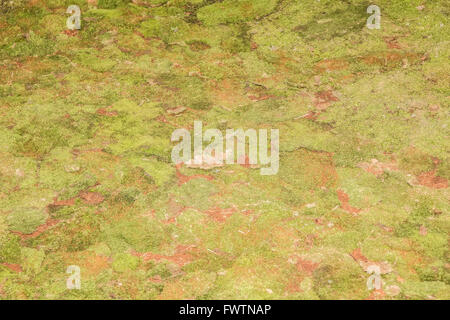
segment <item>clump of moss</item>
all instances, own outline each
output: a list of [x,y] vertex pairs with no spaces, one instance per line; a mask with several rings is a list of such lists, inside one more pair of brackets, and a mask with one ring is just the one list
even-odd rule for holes
[[212,4],[199,9],[197,15],[198,19],[206,25],[213,25],[231,23],[235,23],[247,21],[269,14],[274,10],[279,0],[269,0],[265,1],[253,0],[225,0],[225,1]]
[[22,7],[28,2],[25,0],[0,0],[0,12],[5,13]]
[[116,196],[114,200],[118,202],[123,203],[127,205],[130,205],[135,202],[137,197],[140,193],[140,192],[138,189],[134,188],[128,188],[130,189],[123,190]]
[[139,258],[130,254],[126,253],[122,253],[116,255],[112,264],[112,268],[117,272],[123,272],[135,270],[139,265],[140,263]]
[[450,159],[447,158],[439,163],[437,170],[437,176],[444,177],[442,178],[450,179]]
[[335,38],[351,32],[359,31],[363,28],[367,18],[366,9],[369,4],[358,5],[350,4],[347,8],[338,9],[329,13],[322,12],[313,17],[305,24],[299,25],[293,29],[300,34],[302,38],[308,40],[322,39],[320,40]]
[[114,9],[129,2],[131,2],[127,0],[99,0],[98,3],[98,8],[105,9]]
[[24,269],[27,273],[31,273],[33,274],[38,273],[40,269],[43,261],[45,257],[45,253],[43,250],[39,250],[31,248],[23,248],[22,247],[21,252],[23,259],[23,265]]
[[0,215],[0,246],[5,241],[7,237],[8,227],[5,217],[2,215]]
[[164,241],[165,237],[163,227],[148,223],[145,221],[128,218],[131,220],[130,221],[122,220],[107,228],[106,228],[103,236],[105,241],[112,250],[116,252],[122,252],[131,249],[141,252],[153,250]]
[[418,230],[419,226],[425,222],[426,218],[432,215],[432,205],[429,199],[423,199],[419,201],[409,215],[406,221],[404,221],[400,224],[396,230],[397,236],[411,236],[414,232]]
[[47,215],[44,210],[36,208],[18,208],[8,215],[7,220],[10,230],[20,232],[25,234],[29,234],[35,231],[36,228],[41,225],[44,224],[47,218]]
[[116,65],[115,61],[107,58],[103,58],[98,56],[95,51],[86,49],[84,50],[80,50],[77,54],[77,58],[79,62],[83,65],[97,72],[104,72],[109,71]]
[[40,57],[54,53],[55,43],[49,39],[42,37],[31,31],[26,35],[26,39],[16,43],[13,45],[7,48],[7,50],[10,56],[15,57],[37,56]]
[[1,242],[0,243],[0,262],[15,263],[19,263],[21,260],[21,247],[19,239],[19,237],[14,235],[10,235],[8,236],[3,238]]
[[433,162],[431,157],[425,153],[413,148],[409,148],[402,152],[400,156],[400,166],[403,170],[417,174],[415,175],[431,170],[433,167]]

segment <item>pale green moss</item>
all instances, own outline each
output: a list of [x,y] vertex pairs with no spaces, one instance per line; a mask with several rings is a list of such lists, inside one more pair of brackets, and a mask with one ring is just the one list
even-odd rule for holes
[[123,253],[124,254],[119,254],[115,256],[112,264],[112,268],[117,272],[123,272],[132,271],[136,269],[139,265],[139,258],[132,255]]
[[276,6],[278,1],[276,0],[261,1],[253,0],[225,0],[225,1],[216,3],[202,8],[197,12],[198,19],[206,25],[213,25],[225,23],[233,23],[251,20],[268,14],[272,12]]
[[42,263],[45,258],[45,252],[41,249],[42,250],[38,250],[31,248],[22,248],[21,250],[21,254],[23,258],[23,264],[22,264],[24,269],[27,273],[34,274],[38,273],[41,267]]
[[9,229],[13,231],[17,231],[25,234],[29,234],[35,231],[37,227],[45,223],[47,216],[43,209],[33,208],[18,208],[11,213],[7,216],[7,220],[9,227]]

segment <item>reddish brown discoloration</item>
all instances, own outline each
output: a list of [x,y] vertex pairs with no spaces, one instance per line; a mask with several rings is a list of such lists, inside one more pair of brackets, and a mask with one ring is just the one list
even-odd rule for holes
[[71,206],[75,204],[75,202],[76,198],[73,198],[65,200],[57,200],[56,196],[54,199],[54,202],[48,206],[54,207],[65,206]]
[[215,220],[219,222],[225,222],[233,213],[237,212],[236,208],[229,208],[223,209],[218,207],[214,207],[209,209],[204,212],[205,213],[210,217]]
[[296,267],[298,271],[306,274],[309,276],[311,276],[315,270],[319,267],[319,263],[315,263],[311,261],[306,260],[299,258],[297,260]]
[[172,216],[166,221],[164,222],[167,224],[175,223],[177,221],[176,220],[181,213],[183,213],[186,208],[187,207],[185,207],[181,205],[172,198],[169,201],[168,206],[168,210],[169,212]]
[[23,239],[35,238],[42,234],[44,232],[51,227],[55,225],[59,222],[59,220],[53,219],[47,219],[46,223],[45,223],[37,228],[35,231],[29,234],[25,234],[17,231],[11,232],[18,235]]
[[23,271],[21,266],[18,264],[5,263],[1,263],[1,265],[5,266],[5,267],[14,272],[15,272],[19,273]]
[[369,261],[362,253],[360,248],[356,248],[351,254],[351,255],[355,261],[359,262],[360,261],[367,262]]
[[357,248],[351,253],[350,254],[355,261],[359,263],[359,264],[363,269],[366,272],[370,274],[374,272],[371,269],[371,267],[375,266],[379,268],[380,275],[381,274],[386,274],[392,272],[392,268],[390,264],[389,263],[385,261],[379,262],[372,261],[363,255],[360,248]]
[[291,294],[294,293],[302,292],[303,291],[300,286],[304,278],[303,276],[299,274],[294,274],[296,275],[291,276],[288,283],[286,287],[286,291]]
[[97,192],[83,192],[81,193],[80,194],[80,198],[82,199],[84,203],[89,204],[94,204],[92,205],[98,204],[104,201],[105,198],[99,193]]
[[67,30],[69,29],[65,30],[61,33],[65,34],[70,37],[73,37],[78,35],[78,30]]
[[339,100],[334,94],[332,90],[328,90],[324,91],[321,91],[316,93],[314,97],[314,104],[316,108],[320,110],[324,110],[328,108],[333,102],[339,101]]
[[431,170],[433,171],[423,173],[417,177],[417,180],[418,184],[434,189],[443,189],[448,188],[448,183],[447,179],[437,176],[436,175],[436,170]]
[[255,102],[266,100],[271,98],[275,98],[274,97],[273,95],[257,95],[259,96],[253,95],[249,95],[248,98],[253,101],[257,101]]
[[338,198],[341,203],[341,208],[346,211],[350,213],[355,214],[359,213],[361,210],[361,209],[350,206],[349,201],[349,197],[345,192],[341,190],[337,190],[337,192]]
[[145,263],[146,262],[152,260],[156,261],[165,260],[171,261],[181,267],[189,263],[194,259],[191,253],[194,247],[190,246],[179,245],[176,249],[174,255],[167,255],[157,254],[149,252],[143,253],[132,252],[132,254],[143,259]]
[[110,109],[112,107],[110,106],[106,107],[108,108],[100,108],[95,112],[98,114],[104,116],[110,117],[114,117],[118,115],[118,112]]
[[384,37],[384,41],[390,50],[391,49],[401,49],[401,46],[398,44],[397,39],[396,37]]
[[373,290],[368,298],[364,300],[378,300],[382,299],[386,296],[385,292],[381,289],[377,289],[379,290]]
[[362,61],[367,64],[385,66],[394,65],[402,63],[406,59],[410,64],[415,62],[422,61],[426,60],[418,54],[412,53],[404,53],[396,51],[390,52],[385,52],[378,54],[368,55],[362,58]]
[[176,175],[178,179],[178,185],[182,185],[190,181],[191,180],[201,178],[208,180],[213,180],[214,178],[213,176],[200,174],[195,175],[191,176],[187,176],[181,173],[179,170],[183,165],[183,163],[181,163],[176,165]]
[[347,61],[340,59],[326,59],[316,64],[316,68],[319,72],[323,73],[324,72],[328,72],[338,70],[342,70],[348,68],[349,65]]

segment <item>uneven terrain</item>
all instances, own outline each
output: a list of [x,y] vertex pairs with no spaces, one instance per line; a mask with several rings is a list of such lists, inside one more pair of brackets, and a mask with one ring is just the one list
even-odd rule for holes
[[[449,222],[450,136],[449,131],[450,63],[450,3],[445,0],[319,0],[133,0],[16,0],[17,5],[2,0],[0,20],[0,299],[450,299]],[[200,120],[206,128],[280,129],[280,169],[277,175],[263,176],[255,166],[234,164],[211,168],[195,168],[171,162],[171,133],[178,128],[193,129],[194,120]],[[81,8],[81,30],[68,30],[66,8],[73,3]],[[381,8],[381,29],[367,29],[367,7],[373,3]],[[68,290],[66,269],[73,264],[81,269],[81,290]],[[369,290],[367,283],[375,267],[380,269],[381,288]]]

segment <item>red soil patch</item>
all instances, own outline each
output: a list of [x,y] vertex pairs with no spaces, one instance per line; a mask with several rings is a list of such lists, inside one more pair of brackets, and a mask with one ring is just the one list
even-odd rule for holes
[[357,248],[350,254],[353,258],[355,261],[360,262],[360,261],[367,262],[369,261],[362,253],[360,248]]
[[256,102],[265,100],[276,97],[272,95],[257,95],[259,96],[253,95],[248,95],[248,98],[253,101],[257,101]]
[[232,109],[236,106],[243,104],[248,103],[249,99],[246,95],[243,94],[243,90],[239,82],[228,79],[225,79],[221,81],[212,81],[210,90],[212,98],[218,105],[221,105],[229,109]]
[[98,275],[102,271],[108,268],[109,268],[109,261],[108,257],[99,255],[93,255],[95,256],[90,256],[86,259],[84,264],[83,265],[83,270],[84,274],[89,275]]
[[421,225],[419,229],[419,233],[420,235],[425,236],[428,234],[427,228],[425,226]]
[[387,163],[380,162],[376,159],[372,159],[370,163],[366,162],[361,163],[360,162],[359,167],[368,172],[374,175],[379,176],[385,172],[383,171],[394,171],[399,170],[395,162]]
[[302,292],[301,286],[301,282],[304,280],[305,276],[312,276],[313,272],[318,268],[319,264],[306,260],[296,257],[291,257],[292,260],[296,260],[295,265],[298,272],[289,277],[289,281],[286,287],[286,291],[291,294],[294,293]]
[[289,281],[286,287],[286,291],[291,294],[301,292],[303,291],[300,286],[302,281],[304,277],[298,274],[295,274],[289,278]]
[[175,223],[178,216],[182,213],[183,213],[186,208],[187,207],[182,206],[171,198],[169,201],[168,206],[168,212],[173,216],[166,221],[164,222],[167,224]]
[[23,239],[35,238],[42,234],[44,232],[51,227],[55,225],[60,221],[58,220],[49,218],[44,224],[38,227],[37,228],[35,231],[29,234],[25,234],[17,231],[11,232],[18,235]]
[[105,198],[99,193],[95,192],[83,192],[79,194],[84,203],[89,204],[98,204],[104,201]]
[[372,273],[374,272],[369,267],[375,266],[379,267],[380,274],[386,274],[392,272],[392,268],[390,264],[389,263],[385,261],[381,262],[377,262],[371,261],[366,257],[363,255],[360,248],[357,248],[351,253],[350,254],[355,261],[358,262],[365,272]]
[[387,45],[389,49],[401,49],[401,46],[398,44],[397,39],[396,37],[384,37],[384,41]]
[[174,255],[165,255],[157,254],[149,252],[143,253],[132,252],[132,254],[143,259],[145,263],[146,262],[152,260],[156,261],[165,260],[171,261],[181,267],[191,262],[193,258],[191,253],[193,246],[189,246],[179,245],[176,249]]
[[382,289],[377,289],[379,290],[373,290],[370,295],[366,300],[377,300],[382,299],[384,298],[386,294],[385,293]]
[[383,53],[368,55],[362,58],[362,61],[367,64],[375,65],[388,66],[398,65],[399,63],[403,63],[406,59],[410,64],[415,62],[424,61],[427,57],[414,53],[390,52],[381,52]]
[[320,263],[316,263],[306,260],[304,260],[300,258],[298,258],[296,263],[296,267],[299,272],[305,273],[309,276],[311,276],[316,269],[318,268],[319,264]]
[[70,37],[73,37],[78,35],[78,30],[65,30],[61,33],[65,34]]
[[67,206],[71,206],[75,204],[76,197],[74,198],[69,199],[65,200],[57,200],[56,196],[53,203],[48,206],[51,207]]
[[187,176],[181,173],[179,170],[183,165],[183,163],[180,163],[176,165],[176,175],[178,179],[178,185],[182,185],[190,181],[191,180],[201,178],[208,180],[213,180],[214,178],[213,176],[200,174],[195,175],[191,176]]
[[233,213],[237,212],[236,208],[227,208],[225,209],[217,207],[216,207],[208,209],[203,213],[205,213],[210,217],[215,220],[219,222],[225,222]]
[[[177,127],[177,124],[173,123],[165,118],[162,114],[161,116],[157,117],[155,120],[162,123],[171,125],[172,126]],[[190,127],[187,128],[191,129]]]
[[310,111],[305,114],[301,116],[294,118],[294,120],[300,119],[317,120],[317,119],[320,114],[320,112],[312,111]]
[[338,70],[342,70],[348,68],[349,65],[347,61],[340,59],[327,59],[322,61],[321,61],[314,66],[318,69],[318,71],[322,73],[324,72],[328,72]]
[[341,203],[341,208],[346,211],[350,213],[355,214],[359,213],[361,210],[361,209],[353,207],[349,205],[349,197],[346,193],[341,190],[337,190],[337,192],[338,198]]
[[316,93],[314,97],[313,102],[316,108],[320,110],[324,110],[328,108],[333,102],[339,101],[339,100],[334,94],[332,90],[327,90],[325,91],[321,91]]
[[319,113],[312,111],[308,112],[304,117],[305,119],[312,120],[316,120],[318,117]]
[[157,275],[157,276],[149,278],[148,281],[152,283],[162,283],[162,280],[161,276]]
[[100,108],[95,112],[98,114],[104,116],[110,117],[114,117],[118,115],[118,112],[110,109],[112,107],[110,106],[106,107],[108,108]]
[[417,177],[417,180],[418,184],[434,189],[443,189],[448,188],[448,183],[447,179],[437,176],[436,175],[436,170],[431,170],[433,171],[423,173]]
[[334,165],[333,158],[333,154],[331,153],[320,151],[309,151],[300,157],[301,161],[307,164],[306,168],[305,168],[307,175],[311,177],[317,187],[328,187],[335,186],[338,179],[337,171]]
[[2,265],[14,272],[15,272],[19,273],[23,271],[20,265],[18,264],[2,263],[0,264]]

